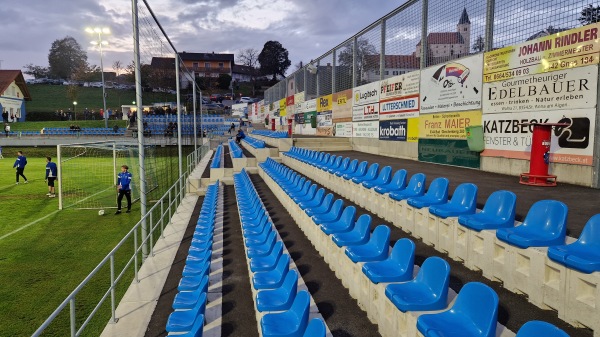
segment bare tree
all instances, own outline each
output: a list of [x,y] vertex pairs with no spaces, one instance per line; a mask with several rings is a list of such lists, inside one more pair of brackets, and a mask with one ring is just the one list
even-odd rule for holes
[[476,39],[474,44],[472,48],[472,50],[476,52],[476,53],[481,52],[483,51],[485,47],[485,43],[484,39],[480,34]]
[[587,25],[598,22],[600,21],[600,6],[595,7],[591,4],[586,7],[583,8],[578,19],[581,23],[583,25]]
[[258,59],[259,51],[253,48],[249,48],[241,50],[240,51],[237,62],[242,65],[248,66],[253,68],[257,68],[258,66]]
[[119,76],[124,69],[123,64],[121,63],[122,62],[118,60],[114,62],[112,66],[113,70],[115,70],[117,82],[118,82],[119,78]]

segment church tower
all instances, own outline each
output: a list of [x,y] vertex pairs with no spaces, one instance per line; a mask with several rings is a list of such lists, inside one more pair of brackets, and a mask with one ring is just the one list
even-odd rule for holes
[[457,25],[457,32],[463,37],[465,49],[462,50],[460,54],[463,55],[469,54],[471,51],[470,45],[471,35],[471,24],[465,7],[463,11]]

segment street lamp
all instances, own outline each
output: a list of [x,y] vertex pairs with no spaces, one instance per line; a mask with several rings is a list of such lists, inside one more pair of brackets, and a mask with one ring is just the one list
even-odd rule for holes
[[94,45],[99,46],[100,54],[101,71],[102,83],[103,107],[105,123],[105,127],[108,128],[108,114],[106,106],[106,99],[105,84],[103,62],[103,50],[102,46],[108,44],[108,42],[102,39],[102,35],[110,34],[110,30],[106,27],[102,28],[98,27],[91,28],[89,27],[84,30],[88,33],[96,35],[97,33],[97,40],[90,42]]
[[75,122],[76,120],[76,111],[77,101],[73,101],[74,118]]

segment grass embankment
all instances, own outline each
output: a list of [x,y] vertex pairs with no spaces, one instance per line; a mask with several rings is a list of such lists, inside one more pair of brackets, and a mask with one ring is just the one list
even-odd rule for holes
[[[47,121],[31,122],[27,122],[11,123],[11,131],[39,131],[43,128],[67,128],[74,124],[78,125],[82,128],[104,128],[105,124],[104,120],[93,120],[81,121]],[[121,120],[109,120],[108,125],[112,128],[116,124],[121,128],[125,128],[127,125],[127,121]]]
[[[73,101],[77,101],[76,110],[79,113],[87,108],[90,110],[94,109],[97,113],[103,107],[102,92],[102,88],[77,87],[77,93],[76,98],[68,95],[69,86],[59,85],[52,85],[34,84],[28,86],[30,92],[33,100],[26,102],[26,108],[28,113],[43,112],[53,112],[57,110],[62,110],[66,111],[70,108],[73,112]],[[134,90],[128,90],[106,89],[107,96],[106,101],[107,108],[116,109],[121,110],[121,105],[131,105],[136,99]],[[176,95],[165,93],[161,93],[143,92],[143,105],[149,105],[156,102],[171,102],[176,101]]]
[[[3,210],[0,215],[0,291],[2,302],[0,309],[0,336],[29,336],[75,288],[140,219],[139,203],[135,203],[131,214],[113,215],[114,210],[107,209],[105,216],[99,216],[97,210],[81,210],[69,209],[58,211],[58,198],[47,198],[47,185],[44,181],[46,155],[57,156],[55,147],[37,148],[21,148],[29,159],[25,174],[29,180],[28,184],[15,185],[15,171],[12,167],[16,157],[16,148],[5,147],[3,153],[5,158],[0,160],[0,198]],[[76,299],[78,329],[110,284],[110,270],[105,266]],[[110,317],[110,304],[105,304],[86,330],[84,335],[99,335]],[[161,176],[172,179],[177,169],[177,157],[167,152],[158,154],[158,158],[153,159],[163,166]],[[68,316],[68,306],[43,335],[48,336],[66,336],[69,330]],[[115,257],[116,271],[120,271],[133,252],[133,245],[130,241]],[[130,268],[117,288],[117,301],[122,297],[134,274]],[[92,168],[81,167],[82,171],[90,172],[90,180],[94,181]],[[162,190],[167,187],[164,181],[160,186]],[[137,175],[137,168],[131,171]],[[156,200],[156,195],[148,198]]]

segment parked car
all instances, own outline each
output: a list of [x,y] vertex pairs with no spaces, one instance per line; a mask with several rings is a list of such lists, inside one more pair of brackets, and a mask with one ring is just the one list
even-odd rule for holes
[[223,99],[223,96],[219,94],[213,94],[210,96],[210,100],[214,102],[222,103]]
[[226,94],[224,94],[223,97],[225,100],[232,100],[232,94],[228,93]]
[[238,103],[252,103],[254,102],[252,98],[248,97],[240,97],[240,99],[235,102]]

